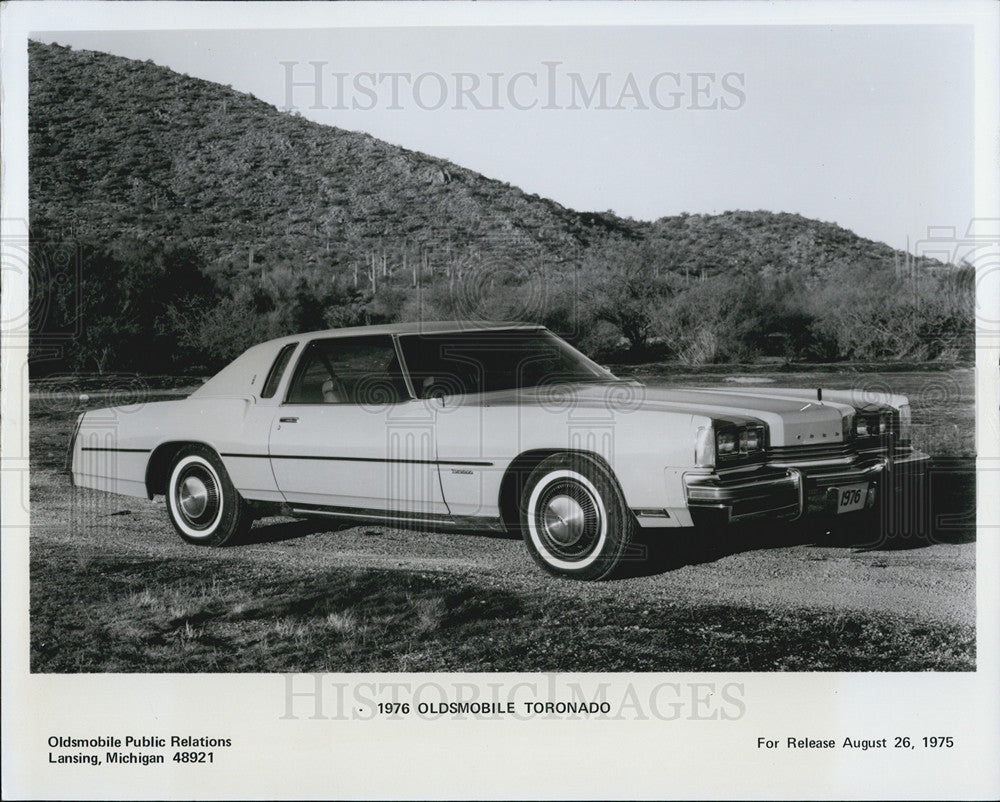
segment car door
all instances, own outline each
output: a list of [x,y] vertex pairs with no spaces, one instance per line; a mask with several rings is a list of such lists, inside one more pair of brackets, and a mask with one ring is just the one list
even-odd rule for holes
[[519,409],[514,392],[501,399],[494,393],[487,399],[482,391],[489,390],[489,379],[517,368],[510,355],[510,339],[488,331],[422,335],[402,335],[399,340],[415,394],[426,402],[434,414],[434,431],[443,497],[452,515],[489,518],[497,516],[499,488],[506,468],[520,449]]
[[269,441],[269,454],[278,486],[286,501],[296,509],[363,514],[369,512],[405,516],[447,513],[437,473],[433,427],[427,420],[427,404],[412,400],[401,370],[395,342],[389,334],[314,339],[303,349],[284,400],[273,423]]
[[513,459],[522,452],[538,449],[585,449],[607,454],[612,433],[605,415],[576,405],[570,388],[581,382],[613,380],[612,374],[592,362],[556,336],[536,326],[507,329],[474,329],[453,332],[401,334],[398,340],[415,395],[434,404],[438,464],[444,498],[452,515],[494,518],[498,513],[500,487]]

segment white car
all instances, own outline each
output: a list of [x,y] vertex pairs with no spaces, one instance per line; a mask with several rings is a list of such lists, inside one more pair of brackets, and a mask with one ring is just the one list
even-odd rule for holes
[[815,512],[847,514],[871,510],[901,472],[919,475],[928,457],[910,447],[910,408],[904,396],[792,389],[655,389],[617,378],[543,327],[518,324],[487,326],[471,323],[413,323],[315,332],[280,338],[251,348],[185,399],[87,411],[78,419],[71,448],[73,481],[77,486],[139,497],[165,496],[168,514],[179,535],[192,544],[223,545],[238,539],[258,516],[277,514],[394,521],[412,527],[501,528],[521,534],[534,560],[551,573],[587,579],[608,577],[626,556],[636,527],[685,527],[712,520],[735,522],[754,518],[793,519]]

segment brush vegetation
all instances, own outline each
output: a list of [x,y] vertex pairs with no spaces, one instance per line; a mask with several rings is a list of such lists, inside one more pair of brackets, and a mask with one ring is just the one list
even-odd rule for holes
[[[185,372],[211,371],[256,341],[296,331],[411,319],[517,319],[542,322],[601,358],[663,358],[690,364],[751,360],[764,356],[803,361],[967,359],[973,347],[973,269],[908,255],[834,225],[786,213],[734,211],[716,215],[687,214],[642,222],[609,212],[578,212],[448,162],[358,133],[313,123],[227,87],[181,75],[152,63],[31,42],[29,116],[33,342],[37,370]],[[71,337],[72,352],[57,356],[45,346]]]

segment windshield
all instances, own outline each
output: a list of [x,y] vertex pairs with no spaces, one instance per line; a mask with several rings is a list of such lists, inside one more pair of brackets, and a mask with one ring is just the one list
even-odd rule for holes
[[439,395],[469,394],[514,389],[522,389],[561,383],[617,381],[613,374],[596,364],[555,335],[543,329],[533,330],[468,331],[443,334],[400,336],[400,344],[418,399]]

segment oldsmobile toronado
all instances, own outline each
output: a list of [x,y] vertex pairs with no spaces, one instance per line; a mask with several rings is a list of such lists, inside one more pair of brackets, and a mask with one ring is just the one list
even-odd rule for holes
[[144,498],[164,497],[167,514],[178,535],[191,544],[219,546],[237,541],[258,517],[276,514],[395,522],[410,527],[500,528],[521,535],[532,558],[548,572],[583,579],[606,578],[627,559],[638,527],[662,529],[755,519],[792,520],[815,513],[864,517],[894,491],[899,475],[920,476],[928,457],[910,446],[911,414],[907,397],[894,394],[771,388],[661,389],[618,378],[543,327],[522,324],[430,323],[423,322],[314,332],[280,338],[252,347],[184,399],[92,410],[78,416],[70,447],[72,482],[80,487]]

